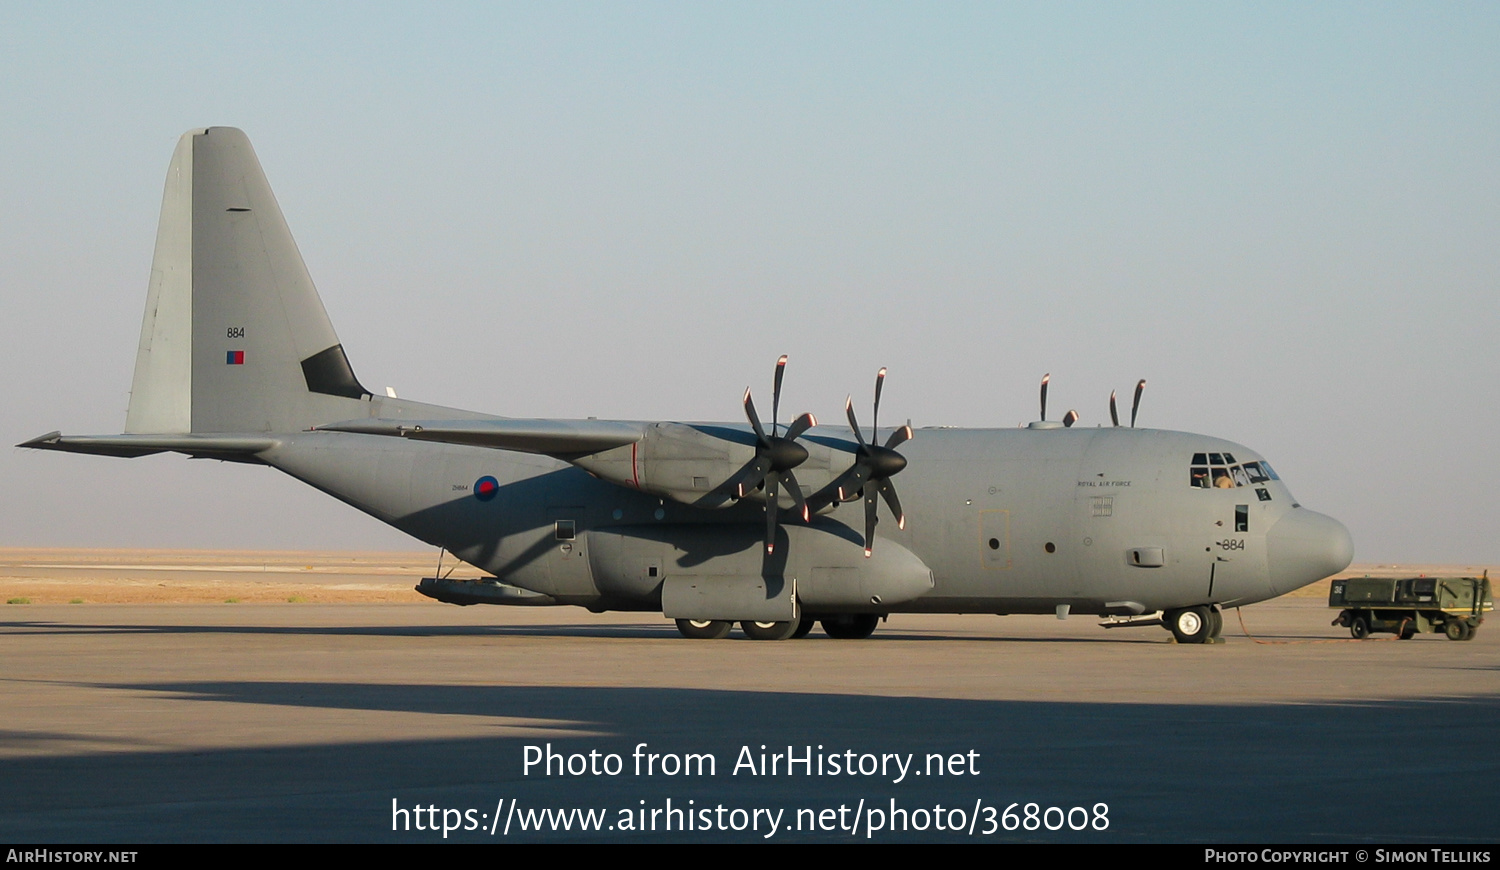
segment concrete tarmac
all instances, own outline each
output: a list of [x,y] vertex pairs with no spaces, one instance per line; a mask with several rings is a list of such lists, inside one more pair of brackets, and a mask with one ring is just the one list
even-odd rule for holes
[[[1091,617],[895,616],[866,641],[833,641],[820,632],[788,642],[686,641],[660,616],[540,609],[390,604],[15,605],[0,612],[0,841],[20,842],[670,840],[705,841],[949,841],[1491,843],[1500,838],[1495,722],[1500,711],[1500,630],[1487,624],[1470,643],[1440,637],[1351,641],[1320,600],[1293,597],[1245,609],[1249,639],[1230,610],[1223,645],[1177,646],[1161,628],[1102,630]],[[601,830],[583,832],[588,815],[537,816],[546,810],[594,810]],[[545,757],[548,748],[563,760],[526,767],[528,753]]]

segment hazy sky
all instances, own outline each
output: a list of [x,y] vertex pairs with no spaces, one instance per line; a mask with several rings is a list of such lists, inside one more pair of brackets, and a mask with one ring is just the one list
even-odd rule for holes
[[[766,393],[776,355],[791,354],[783,407],[837,421],[846,393],[867,399],[876,368],[889,366],[884,413],[922,425],[1009,426],[1036,418],[1036,381],[1050,370],[1054,415],[1076,406],[1085,426],[1107,421],[1106,396],[1148,378],[1142,425],[1224,436],[1264,453],[1304,504],[1347,523],[1360,561],[1500,562],[1492,473],[1500,388],[1500,4],[1329,4],[546,4],[519,5],[99,4],[7,3],[0,33],[0,292],[5,300],[1,434],[13,444],[55,428],[78,435],[122,429],[166,166],[178,135],[202,125],[237,125],[250,135],[360,380],[409,397],[514,416],[738,420],[744,386]],[[406,548],[417,543],[272,470],[167,456],[128,460],[0,450],[0,545],[334,548]]]

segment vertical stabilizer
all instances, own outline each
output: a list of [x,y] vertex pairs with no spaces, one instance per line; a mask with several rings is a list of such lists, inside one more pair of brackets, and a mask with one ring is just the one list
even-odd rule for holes
[[126,428],[129,433],[285,432],[367,415],[369,393],[357,382],[247,137],[235,128],[211,128],[187,132],[179,141],[168,172]]
[[139,344],[125,429],[126,433],[185,433],[191,431],[192,269],[192,179],[193,140],[207,131],[193,130],[180,137],[168,169],[149,284],[147,304]]

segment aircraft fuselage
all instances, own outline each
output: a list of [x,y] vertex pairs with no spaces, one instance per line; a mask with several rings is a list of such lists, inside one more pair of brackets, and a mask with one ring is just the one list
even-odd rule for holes
[[[819,572],[864,571],[892,551],[909,553],[930,571],[931,587],[901,600],[839,604],[838,611],[1055,613],[1061,605],[1076,613],[1127,615],[1201,604],[1242,605],[1274,597],[1338,571],[1348,562],[1348,536],[1336,522],[1299,506],[1279,478],[1225,488],[1193,486],[1194,454],[1229,455],[1238,465],[1262,462],[1254,452],[1230,442],[1186,433],[1113,427],[1092,429],[922,429],[902,448],[910,463],[900,479],[908,519],[905,530],[884,519],[870,559],[863,557],[860,505],[844,504],[807,522],[784,521],[781,555],[767,558],[762,547],[764,504],[748,501],[720,510],[705,510],[602,481],[567,463],[542,456],[335,432],[312,432],[286,437],[259,458],[517,587],[589,609],[661,610],[661,586],[669,577],[785,574],[807,586]],[[818,426],[802,437],[835,453],[854,446],[843,430]]]

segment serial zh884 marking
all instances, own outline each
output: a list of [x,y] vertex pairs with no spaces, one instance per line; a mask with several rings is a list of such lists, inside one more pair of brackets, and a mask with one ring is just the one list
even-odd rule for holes
[[1218,633],[1221,607],[1265,600],[1338,572],[1351,561],[1351,537],[1338,521],[1300,507],[1263,457],[1240,445],[1199,435],[1135,428],[1138,386],[1129,427],[1120,425],[1111,395],[1112,427],[1088,429],[1046,420],[1046,379],[1042,389],[1042,420],[1024,429],[880,429],[881,370],[866,431],[851,399],[840,425],[819,425],[809,413],[782,424],[779,404],[785,357],[776,364],[769,421],[762,420],[747,389],[742,423],[518,420],[373,395],[355,377],[246,136],[232,128],[209,128],[184,134],[170,164],[124,435],[40,436],[22,447],[130,457],[166,452],[270,465],[492,574],[479,582],[426,578],[418,589],[446,601],[662,612],[690,637],[722,637],[736,621],[754,638],[775,639],[805,635],[817,620],[834,637],[866,637],[882,617],[899,612],[1080,613],[1161,619],[1182,641],[1201,642]]

